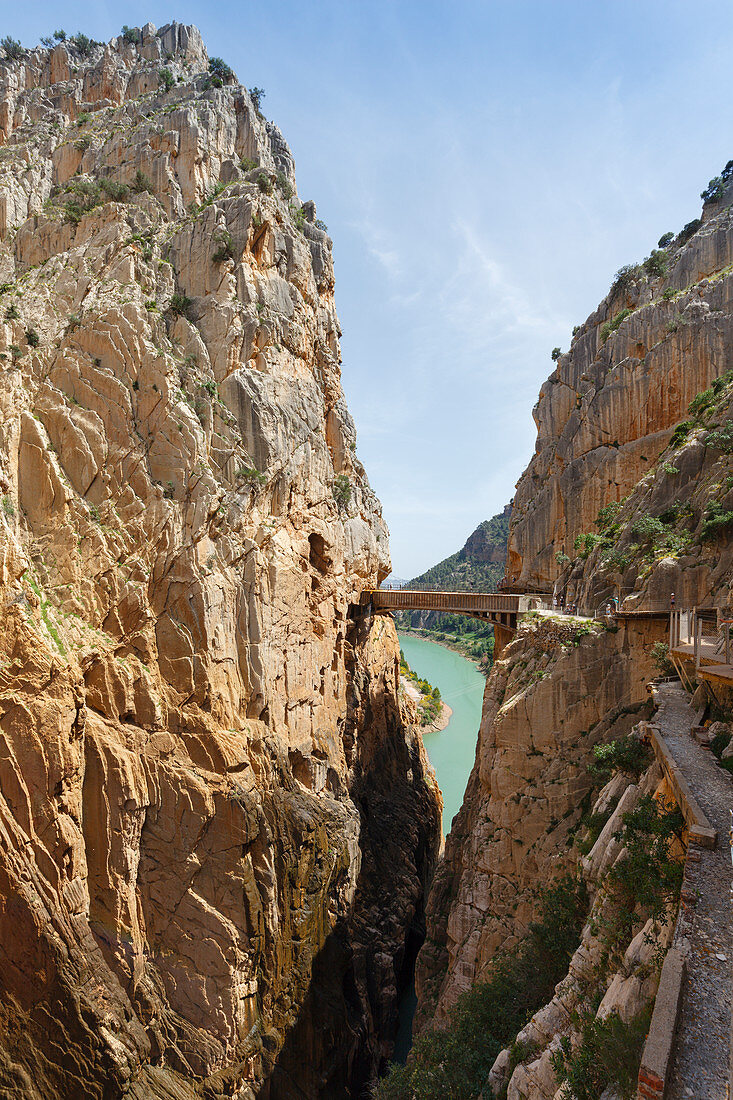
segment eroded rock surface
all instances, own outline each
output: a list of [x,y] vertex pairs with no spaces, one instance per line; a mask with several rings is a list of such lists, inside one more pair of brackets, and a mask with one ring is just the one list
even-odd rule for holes
[[[367,1083],[389,1052],[406,939],[422,924],[423,896],[439,840],[439,804],[422,746],[397,702],[398,646],[391,622],[361,617],[359,595],[389,571],[387,532],[355,449],[355,429],[343,400],[330,238],[295,190],[294,163],[283,139],[234,78],[212,81],[197,28],[174,24],[82,53],[72,41],[0,64],[0,405],[0,604],[0,1083],[19,1098],[138,1097],[340,1095]],[[315,1001],[320,1028],[306,1024]]]

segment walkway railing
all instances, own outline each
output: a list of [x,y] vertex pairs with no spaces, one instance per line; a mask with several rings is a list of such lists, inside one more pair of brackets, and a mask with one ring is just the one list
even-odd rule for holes
[[731,636],[732,619],[723,617],[723,613],[719,609],[703,608],[695,608],[691,610],[672,611],[670,618],[670,637],[669,646],[671,654],[694,660],[696,672],[715,665],[715,673],[733,679],[733,640]]

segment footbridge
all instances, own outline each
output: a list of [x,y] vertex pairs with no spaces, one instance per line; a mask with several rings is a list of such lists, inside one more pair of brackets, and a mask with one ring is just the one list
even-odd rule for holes
[[552,609],[552,596],[539,594],[454,592],[414,589],[380,589],[365,591],[362,595],[362,604],[370,605],[375,611],[433,611],[466,615],[487,621],[510,630],[515,630],[520,617],[531,611],[541,609]]

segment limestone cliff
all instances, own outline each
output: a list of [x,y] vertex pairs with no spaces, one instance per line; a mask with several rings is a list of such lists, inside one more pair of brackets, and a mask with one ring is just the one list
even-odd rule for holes
[[[443,1020],[460,993],[483,975],[497,949],[522,937],[533,914],[537,889],[576,860],[567,843],[592,787],[588,767],[592,745],[625,732],[647,700],[645,682],[655,671],[650,659],[652,643],[666,638],[665,618],[618,619],[611,630],[590,619],[614,595],[626,611],[664,612],[674,591],[677,607],[703,605],[730,608],[733,579],[733,383],[733,186],[728,168],[696,219],[639,264],[620,271],[606,300],[575,332],[572,344],[543,388],[535,411],[538,433],[536,452],[517,487],[509,533],[507,571],[523,590],[558,591],[587,618],[526,621],[500,656],[488,681],[474,769],[430,896],[427,941],[418,960],[419,1018]],[[513,1095],[554,1096],[551,1079],[520,1083]]]
[[333,1095],[359,1094],[389,1053],[406,939],[420,932],[424,892],[439,840],[439,806],[422,746],[397,702],[398,648],[392,624],[360,617],[358,595],[389,572],[387,530],[355,450],[355,430],[341,394],[331,241],[312,204],[298,200],[292,157],[281,135],[226,66],[212,66],[195,27],[150,25],[104,46],[78,38],[0,62],[0,493],[2,631],[0,646],[0,1086],[19,1098]]

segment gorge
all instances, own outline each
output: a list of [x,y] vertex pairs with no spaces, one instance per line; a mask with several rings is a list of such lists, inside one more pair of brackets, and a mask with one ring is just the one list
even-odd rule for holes
[[[702,214],[614,278],[610,291],[561,352],[534,408],[538,442],[511,504],[436,568],[468,589],[479,579],[523,594],[561,595],[574,616],[538,606],[498,632],[481,712],[462,716],[461,749],[469,784],[445,793],[445,806],[411,700],[400,690],[399,640],[392,615],[375,611],[375,592],[391,570],[386,522],[356,451],[356,429],[342,393],[332,242],[313,202],[299,199],[293,156],[281,132],[221,58],[210,57],[196,26],[145,24],[101,44],[79,34],[28,50],[5,38],[0,59],[0,393],[0,1094],[23,1100],[196,1100],[484,1099],[583,1100],[633,1096],[659,1022],[654,997],[679,954],[680,1056],[661,1087],[678,1100],[698,1039],[684,1032],[698,961],[685,919],[709,920],[700,849],[712,839],[670,760],[707,742],[706,766],[717,768],[733,731],[731,685],[688,656],[682,689],[668,655],[670,606],[704,609],[715,629],[733,615],[733,161],[705,189]],[[417,1042],[405,1066],[390,1073],[399,1011],[416,957]],[[720,968],[716,1025],[730,1027],[730,965]],[[722,1069],[717,1075],[706,1095],[723,1100]],[[719,931],[733,952],[729,911]],[[727,897],[729,864],[714,879]]]

